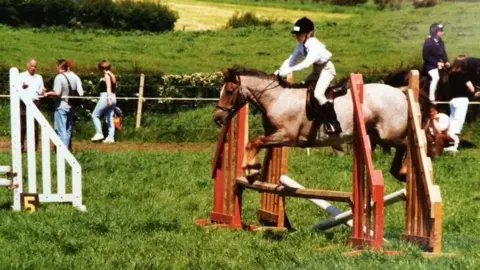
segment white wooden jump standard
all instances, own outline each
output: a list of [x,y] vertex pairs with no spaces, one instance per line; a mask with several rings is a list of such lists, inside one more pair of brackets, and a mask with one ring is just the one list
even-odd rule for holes
[[[17,211],[21,210],[21,203],[20,198],[23,191],[23,180],[21,144],[20,115],[20,103],[23,102],[26,108],[27,142],[27,159],[28,193],[33,193],[38,194],[39,199],[39,203],[56,202],[68,202],[81,211],[86,211],[86,207],[82,203],[82,180],[81,166],[76,159],[64,144],[51,126],[26,92],[21,90],[18,77],[19,73],[17,68],[10,68],[10,92],[12,152],[12,179],[10,183],[14,186],[13,192],[14,196],[12,209]],[[41,137],[42,165],[42,193],[38,193],[36,173],[37,175],[35,145],[35,120],[40,125]],[[50,143],[52,141],[57,151],[57,193],[52,193],[52,187],[50,163]],[[71,166],[72,173],[71,178],[71,193],[66,193],[65,161]],[[7,168],[5,166],[1,166],[0,171]],[[1,185],[4,183],[2,178]]]

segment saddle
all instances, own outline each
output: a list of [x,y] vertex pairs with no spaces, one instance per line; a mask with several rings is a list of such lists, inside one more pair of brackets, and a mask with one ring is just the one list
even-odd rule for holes
[[[285,81],[282,82],[283,86],[290,88],[299,88],[303,89],[307,88],[306,103],[306,113],[309,120],[322,120],[322,112],[321,107],[318,101],[314,95],[315,87],[318,80],[313,80],[311,81],[306,81],[299,83],[295,83],[291,84]],[[342,78],[337,84],[328,87],[325,93],[326,99],[333,100],[338,97],[345,95],[347,92],[348,87],[347,85],[348,79]]]

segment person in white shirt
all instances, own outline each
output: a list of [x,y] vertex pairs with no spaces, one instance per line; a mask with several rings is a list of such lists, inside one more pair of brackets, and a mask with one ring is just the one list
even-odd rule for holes
[[[45,89],[42,76],[36,73],[37,63],[35,59],[30,59],[27,63],[27,70],[19,74],[19,84],[23,90],[27,92],[29,97],[32,99],[34,104],[38,107],[39,105],[39,98],[43,96],[43,90]],[[23,152],[25,152],[24,143],[26,132],[26,108],[24,103],[20,102],[21,135],[21,148]],[[35,148],[37,147],[38,141],[38,124],[35,124]]]
[[[332,100],[328,100],[325,95],[327,89],[336,74],[335,68],[333,64],[330,60],[332,53],[326,49],[325,45],[316,38],[314,36],[315,29],[314,24],[310,19],[303,17],[296,22],[293,28],[292,34],[295,34],[298,43],[293,52],[283,63],[279,70],[275,72],[276,75],[284,77],[293,72],[305,69],[313,65],[313,71],[304,81],[318,80],[315,88],[314,95],[321,105],[322,111],[327,118],[326,128],[327,134],[337,134],[342,132],[340,124],[337,119]],[[303,61],[298,61],[303,59]]]

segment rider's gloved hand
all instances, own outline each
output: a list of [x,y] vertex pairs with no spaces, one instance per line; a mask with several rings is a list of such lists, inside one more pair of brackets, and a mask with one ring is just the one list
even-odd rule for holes
[[280,69],[279,74],[278,72],[278,76],[282,77],[286,77],[289,74],[293,72],[292,68],[288,67],[286,68]]

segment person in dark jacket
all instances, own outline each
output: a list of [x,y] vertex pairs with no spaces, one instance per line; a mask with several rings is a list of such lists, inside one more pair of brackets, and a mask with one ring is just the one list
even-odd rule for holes
[[423,70],[431,76],[431,81],[429,91],[429,96],[430,100],[435,101],[435,93],[439,79],[439,69],[450,66],[444,43],[442,38],[444,34],[443,25],[437,23],[433,23],[430,27],[430,35],[425,41],[423,47]]

